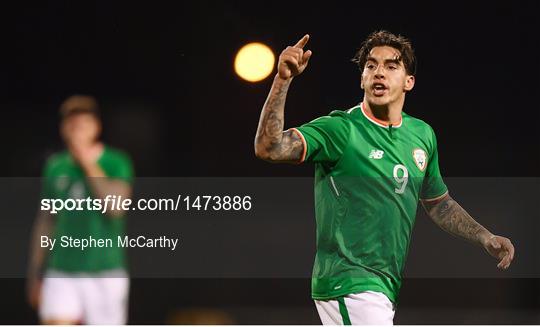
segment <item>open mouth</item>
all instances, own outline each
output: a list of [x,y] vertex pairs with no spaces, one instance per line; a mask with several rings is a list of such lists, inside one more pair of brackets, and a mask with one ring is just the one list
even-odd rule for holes
[[381,96],[385,94],[388,88],[383,84],[381,83],[374,83],[372,87],[373,93],[376,96]]

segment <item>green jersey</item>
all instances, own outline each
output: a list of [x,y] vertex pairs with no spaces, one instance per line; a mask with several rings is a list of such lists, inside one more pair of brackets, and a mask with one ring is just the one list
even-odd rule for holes
[[431,200],[444,196],[447,190],[439,171],[436,139],[433,130],[427,123],[403,113],[399,125],[391,126],[368,115],[360,104],[346,111],[333,111],[328,115],[314,120],[295,129],[304,141],[304,153],[302,161],[315,162],[315,210],[317,226],[317,250],[312,277],[312,298],[322,300],[334,298],[348,294],[366,291],[376,291],[384,293],[392,302],[396,302],[401,284],[401,277],[415,219],[419,199]]
[[[125,223],[122,217],[110,218],[99,211],[85,210],[62,210],[52,216],[55,221],[53,236],[56,240],[56,244],[48,257],[47,268],[68,272],[96,272],[115,269],[123,269],[126,265],[125,253],[122,248],[117,247],[117,237],[124,234]],[[50,157],[45,166],[43,182],[42,198],[53,199],[78,199],[95,198],[91,191],[87,179],[82,170],[66,150]],[[131,160],[123,153],[105,146],[104,150],[97,163],[109,178],[119,179],[131,183],[133,175]],[[75,239],[87,239],[91,237],[97,239],[112,239],[112,247],[86,247],[83,252],[80,247],[60,246],[62,237],[71,237]]]

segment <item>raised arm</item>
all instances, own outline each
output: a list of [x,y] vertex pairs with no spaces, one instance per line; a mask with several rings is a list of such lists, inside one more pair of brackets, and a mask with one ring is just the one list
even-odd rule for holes
[[442,229],[449,233],[463,238],[483,247],[490,255],[500,260],[497,267],[501,269],[507,269],[510,265],[514,256],[514,248],[510,240],[505,237],[494,235],[476,221],[454,200],[448,194],[441,199],[434,201],[422,201],[424,208],[433,221]]
[[304,146],[300,136],[292,130],[283,131],[284,123],[284,110],[287,93],[293,78],[302,73],[307,66],[312,53],[310,50],[304,52],[303,48],[307,43],[309,39],[309,35],[305,35],[296,45],[287,47],[280,55],[278,61],[278,72],[275,77],[271,89],[261,112],[260,118],[254,144],[256,156],[261,159],[272,162],[296,163],[300,161],[304,150]]

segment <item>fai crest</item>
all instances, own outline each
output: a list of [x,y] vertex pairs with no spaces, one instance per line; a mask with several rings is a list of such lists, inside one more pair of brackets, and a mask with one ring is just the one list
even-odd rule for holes
[[424,150],[420,149],[421,148],[417,148],[413,150],[413,157],[416,164],[418,168],[422,171],[424,171],[426,167],[427,163],[427,156]]

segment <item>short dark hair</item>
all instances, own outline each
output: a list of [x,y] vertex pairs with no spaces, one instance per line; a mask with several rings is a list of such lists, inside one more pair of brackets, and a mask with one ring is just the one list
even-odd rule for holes
[[361,47],[357,52],[352,60],[352,61],[356,63],[361,71],[363,70],[370,52],[374,47],[383,46],[389,46],[399,51],[400,52],[400,56],[399,60],[403,62],[408,75],[416,75],[416,59],[412,45],[410,40],[400,35],[396,35],[384,30],[380,30],[372,33],[368,36],[366,40],[362,43]]

